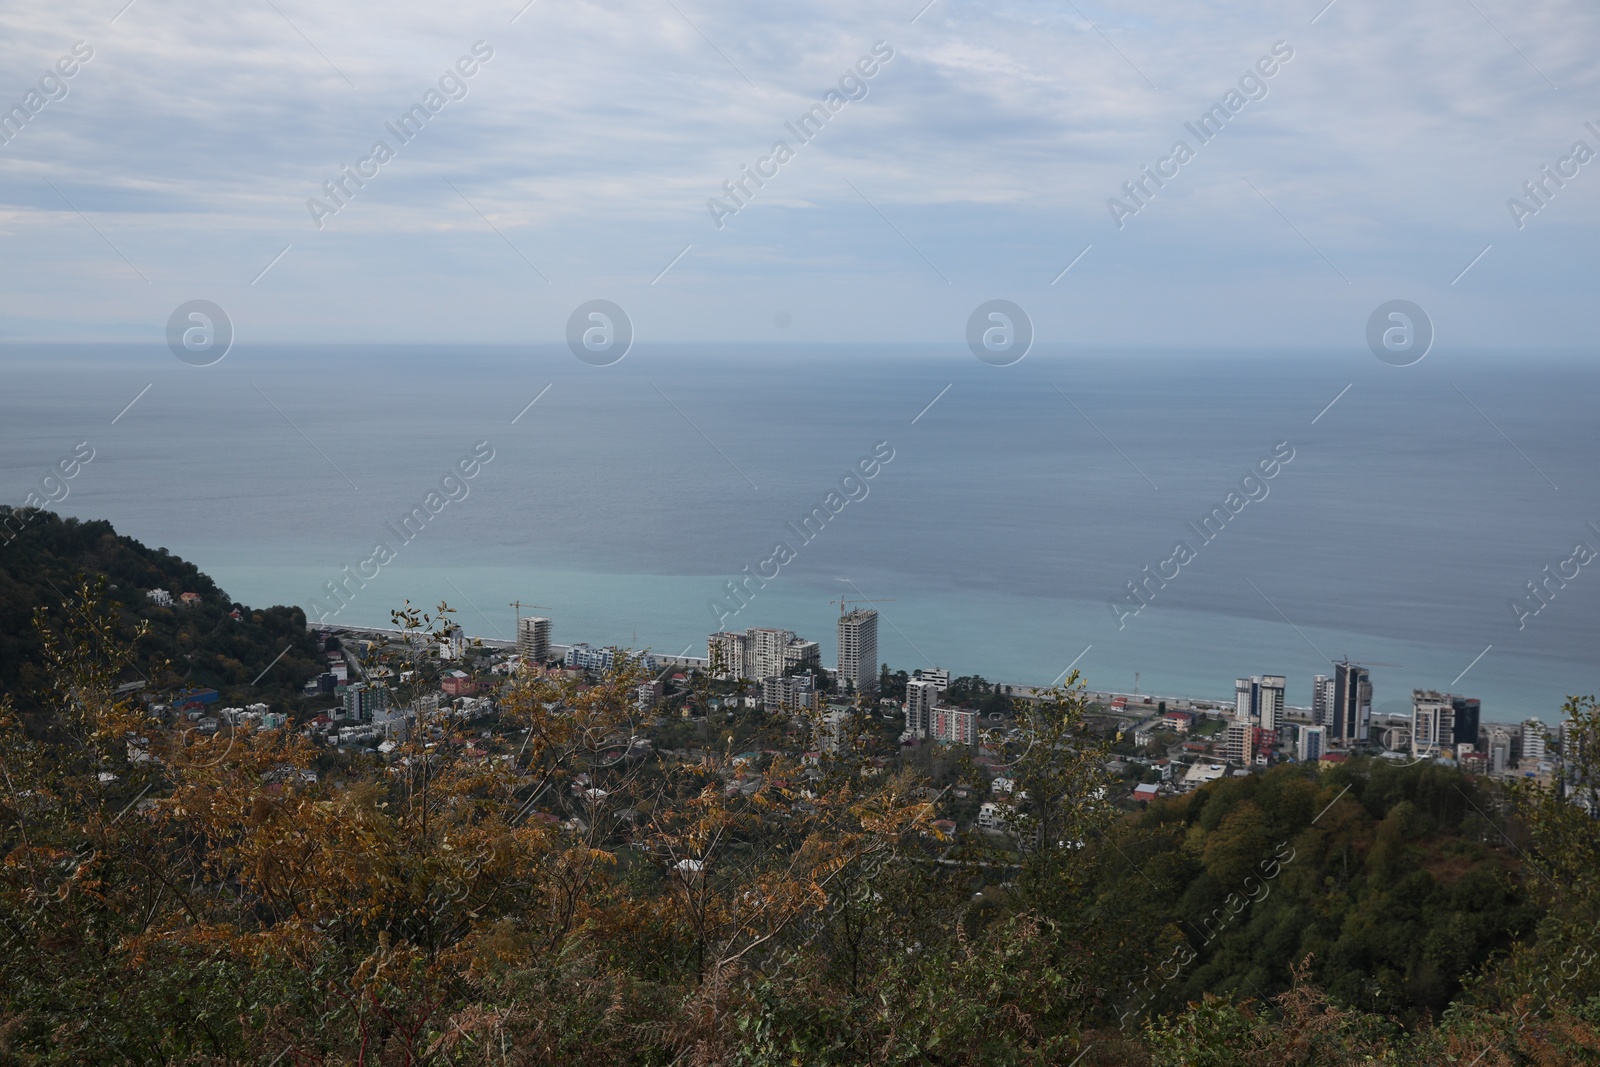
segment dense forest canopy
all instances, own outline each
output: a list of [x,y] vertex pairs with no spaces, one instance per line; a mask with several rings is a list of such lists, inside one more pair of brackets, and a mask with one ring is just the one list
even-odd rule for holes
[[[302,683],[324,669],[315,638],[306,631],[304,613],[295,607],[251,608],[233,601],[194,564],[116,533],[108,522],[63,518],[49,511],[0,508],[0,522],[10,519],[7,532],[20,527],[0,549],[0,692],[11,693],[22,710],[32,710],[48,680],[41,669],[41,641],[32,619],[37,609],[58,609],[85,574],[105,579],[107,603],[113,605],[125,633],[142,620],[150,625],[139,647],[141,662],[118,681],[145,681],[151,689],[216,688],[223,702],[237,704],[264,702],[291,713],[301,708]],[[168,592],[175,602],[170,608],[157,605],[146,594],[155,588]],[[186,606],[179,599],[184,591],[199,594],[199,602]]]

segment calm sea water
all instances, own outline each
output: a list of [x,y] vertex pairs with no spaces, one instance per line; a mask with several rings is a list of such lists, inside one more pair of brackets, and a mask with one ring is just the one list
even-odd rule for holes
[[[1436,687],[1483,698],[1486,719],[1552,718],[1566,694],[1595,692],[1600,567],[1584,567],[1520,625],[1509,603],[1584,540],[1600,550],[1600,449],[1594,409],[1600,371],[1584,360],[1527,354],[1432,355],[1412,368],[1386,367],[1364,352],[1035,352],[1011,368],[986,367],[964,351],[923,347],[638,347],[616,366],[596,369],[553,347],[237,348],[215,367],[190,368],[159,347],[13,346],[0,350],[0,499],[17,502],[81,440],[96,450],[58,510],[113,522],[119,531],[191,559],[243,602],[311,604],[344,567],[368,559],[380,539],[397,553],[336,617],[353,623],[386,624],[392,606],[449,600],[469,633],[510,636],[516,599],[553,618],[556,642],[637,643],[670,653],[702,649],[726,581],[787,545],[795,555],[725,626],[782,625],[819,641],[831,658],[836,596],[880,599],[880,657],[900,669],[934,664],[1016,682],[1049,682],[1075,660],[1091,686],[1160,693],[1229,698],[1237,674],[1284,673],[1291,703],[1309,704],[1312,675],[1343,655],[1371,665],[1379,709],[1408,708],[1411,687]],[[480,440],[495,456],[408,544],[391,531]],[[1282,441],[1294,454],[1208,544],[1191,529]],[[808,543],[791,530],[881,441],[894,455]],[[1172,555],[1179,541],[1194,553],[1138,614],[1119,619],[1107,602]]]

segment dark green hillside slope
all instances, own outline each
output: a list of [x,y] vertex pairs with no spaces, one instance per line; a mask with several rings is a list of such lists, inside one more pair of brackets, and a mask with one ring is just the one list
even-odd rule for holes
[[[251,608],[236,603],[194,564],[116,533],[109,522],[66,519],[48,511],[0,509],[0,518],[15,535],[0,535],[0,693],[12,694],[20,711],[30,711],[45,680],[41,668],[41,644],[32,619],[36,609],[58,611],[81,581],[102,576],[128,635],[141,620],[149,621],[149,634],[136,649],[145,678],[152,688],[216,688],[224,704],[269,703],[277,710],[300,710],[300,688],[306,679],[324,668],[315,636],[306,631],[303,611],[296,607]],[[157,588],[167,590],[176,601],[184,591],[198,594],[202,600],[193,606],[158,607],[146,594]],[[255,687],[249,684],[289,647]],[[129,671],[125,681],[141,681],[138,673]]]

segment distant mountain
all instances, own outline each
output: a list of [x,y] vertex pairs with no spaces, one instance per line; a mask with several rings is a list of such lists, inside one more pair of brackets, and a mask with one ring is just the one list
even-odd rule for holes
[[[85,576],[104,576],[130,638],[139,620],[149,620],[151,633],[137,646],[141,666],[157,688],[216,688],[223,704],[268,703],[276,710],[302,710],[301,685],[324,667],[317,637],[306,630],[304,612],[296,607],[251,608],[235,602],[194,564],[116,533],[109,522],[63,518],[49,511],[0,507],[0,693],[10,694],[23,712],[38,708],[45,679],[40,667],[42,646],[32,618],[36,608],[61,611]],[[172,606],[160,606],[147,595],[158,588],[171,596]],[[199,599],[185,604],[184,593],[194,593]],[[171,671],[158,672],[156,667],[165,660]],[[264,671],[258,686],[249,684]]]

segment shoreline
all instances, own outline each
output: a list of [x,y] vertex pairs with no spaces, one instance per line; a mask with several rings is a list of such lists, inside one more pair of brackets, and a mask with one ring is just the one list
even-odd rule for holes
[[[1155,714],[1159,704],[1164,701],[1170,709],[1225,710],[1233,706],[1232,701],[1220,698],[1180,696],[1084,689],[1084,696],[1092,703],[1108,704],[1117,697],[1127,697],[1130,709],[1148,709],[1148,714]],[[328,634],[344,633],[399,637],[405,633],[398,628],[311,622],[307,622],[307,631]],[[1016,683],[993,681],[992,685],[1007,690],[1014,697],[1031,698],[1054,687],[1046,684]],[[649,648],[659,664],[670,666],[705,667],[709,665],[708,657],[656,653]],[[517,641],[497,638],[478,637],[463,631],[463,637],[484,647],[502,650],[516,650]],[[574,645],[551,643],[551,651],[564,654]]]

